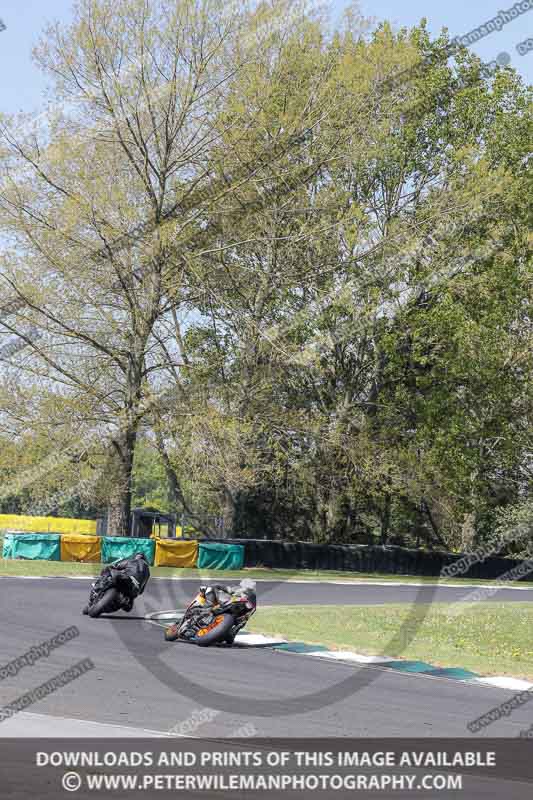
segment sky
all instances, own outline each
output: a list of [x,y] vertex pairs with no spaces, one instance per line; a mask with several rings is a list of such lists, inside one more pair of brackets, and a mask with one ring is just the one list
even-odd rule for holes
[[[6,27],[0,31],[0,73],[1,77],[0,112],[39,111],[44,107],[43,94],[47,82],[31,59],[31,50],[48,21],[69,22],[73,0],[0,0],[0,19]],[[388,20],[398,27],[416,25],[423,16],[427,18],[429,30],[437,36],[442,27],[447,27],[452,36],[464,34],[494,18],[501,9],[508,10],[514,5],[514,0],[455,0],[433,0],[428,4],[427,0],[361,0],[362,13],[377,20]],[[472,48],[484,61],[489,62],[500,57],[500,62],[509,63],[519,71],[529,83],[533,83],[533,0],[518,0],[518,4],[530,4],[531,8],[475,44]],[[345,4],[343,0],[333,0],[333,8],[338,13]],[[523,56],[516,50],[519,43],[524,51],[531,46]]]

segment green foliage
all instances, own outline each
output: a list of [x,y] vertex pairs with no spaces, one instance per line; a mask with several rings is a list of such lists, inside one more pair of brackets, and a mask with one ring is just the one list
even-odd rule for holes
[[[7,285],[27,300],[15,323],[23,333],[31,323],[46,331],[46,343],[18,360],[8,388],[0,390],[0,413],[16,449],[0,457],[6,480],[58,448],[76,454],[53,467],[39,483],[43,496],[72,486],[76,470],[98,475],[93,502],[108,504],[125,523],[129,501],[192,514],[224,514],[228,531],[245,535],[466,548],[489,537],[501,510],[530,495],[533,353],[531,318],[530,195],[531,92],[508,67],[489,76],[475,56],[462,50],[451,61],[447,35],[432,40],[425,25],[395,32],[387,23],[372,30],[351,11],[352,24],[333,31],[312,3],[226,4],[218,2],[178,4],[170,16],[163,0],[130,25],[131,4],[94,2],[96,35],[89,35],[83,6],[64,41],[51,31],[37,53],[44,66],[58,75],[58,98],[78,93],[86,116],[57,118],[42,153],[44,174],[16,147],[9,148],[0,189],[0,228],[21,244],[1,257]],[[13,504],[35,497],[31,476],[9,495]],[[108,257],[94,260],[94,247],[103,243]]]
[[166,477],[163,464],[153,444],[148,441],[142,439],[137,442],[133,467],[132,507],[152,507],[164,512],[173,512],[177,509],[170,507]]

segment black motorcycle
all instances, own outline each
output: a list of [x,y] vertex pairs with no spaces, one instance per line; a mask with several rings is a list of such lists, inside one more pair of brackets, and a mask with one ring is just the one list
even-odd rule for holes
[[88,605],[83,609],[83,613],[95,618],[105,613],[113,613],[119,610],[131,611],[133,604],[133,599],[125,592],[120,590],[120,583],[124,581],[124,575],[122,571],[110,568],[109,574],[98,577],[92,585]]
[[170,641],[183,641],[204,647],[224,643],[232,645],[237,634],[244,626],[256,610],[256,597],[254,591],[237,587],[230,592],[219,588],[217,594],[217,602],[214,606],[207,601],[205,588],[201,589],[187,608],[181,620],[171,625],[165,629],[165,640]]

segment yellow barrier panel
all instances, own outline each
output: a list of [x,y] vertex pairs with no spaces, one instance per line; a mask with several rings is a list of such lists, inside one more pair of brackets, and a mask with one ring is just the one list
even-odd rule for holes
[[198,548],[198,541],[177,541],[174,539],[156,539],[156,545],[154,566],[167,566],[188,568],[197,566]]
[[69,534],[61,534],[61,561],[94,562],[100,562],[101,558],[101,537],[85,534]]
[[68,533],[83,534],[96,534],[96,521],[83,519],[19,515],[0,515],[0,529],[23,531],[28,532],[46,533],[51,532],[64,534]]

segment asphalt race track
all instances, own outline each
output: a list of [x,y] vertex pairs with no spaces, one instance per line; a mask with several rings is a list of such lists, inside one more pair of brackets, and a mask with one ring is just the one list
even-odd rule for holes
[[[263,605],[354,605],[427,602],[427,592],[421,592],[421,587],[416,585],[384,583],[380,584],[358,583],[360,584],[321,583],[282,581],[284,582],[258,581],[257,587],[259,602]],[[187,603],[198,587],[198,580],[171,581],[159,579],[150,583],[152,596],[160,595],[178,598],[175,605],[170,604],[169,609]],[[468,587],[440,586],[431,592],[431,602],[458,602],[479,587]],[[507,602],[533,600],[533,589],[501,589],[494,595],[487,597],[487,601]]]
[[[0,736],[40,735],[111,735],[109,725],[126,727],[125,735],[143,731],[191,733],[190,722],[204,709],[212,709],[192,733],[204,737],[227,737],[233,735],[322,737],[327,736],[471,736],[465,725],[513,695],[511,691],[438,678],[388,672],[382,668],[327,662],[305,656],[259,648],[201,648],[164,642],[161,629],[144,619],[144,613],[184,606],[198,582],[153,580],[132,613],[93,620],[80,614],[88,593],[89,580],[0,578],[2,665],[74,624],[79,627],[80,635],[39,660],[0,681],[0,701],[3,706],[88,656],[95,668],[0,725]],[[258,583],[258,604],[279,604],[413,602],[418,591],[427,602],[429,590],[406,586],[299,584]],[[532,709],[525,705],[483,731],[481,735],[513,737],[532,724]],[[455,589],[440,587],[433,600],[456,600],[473,589]],[[497,599],[532,601],[533,591],[504,591],[497,593]]]

